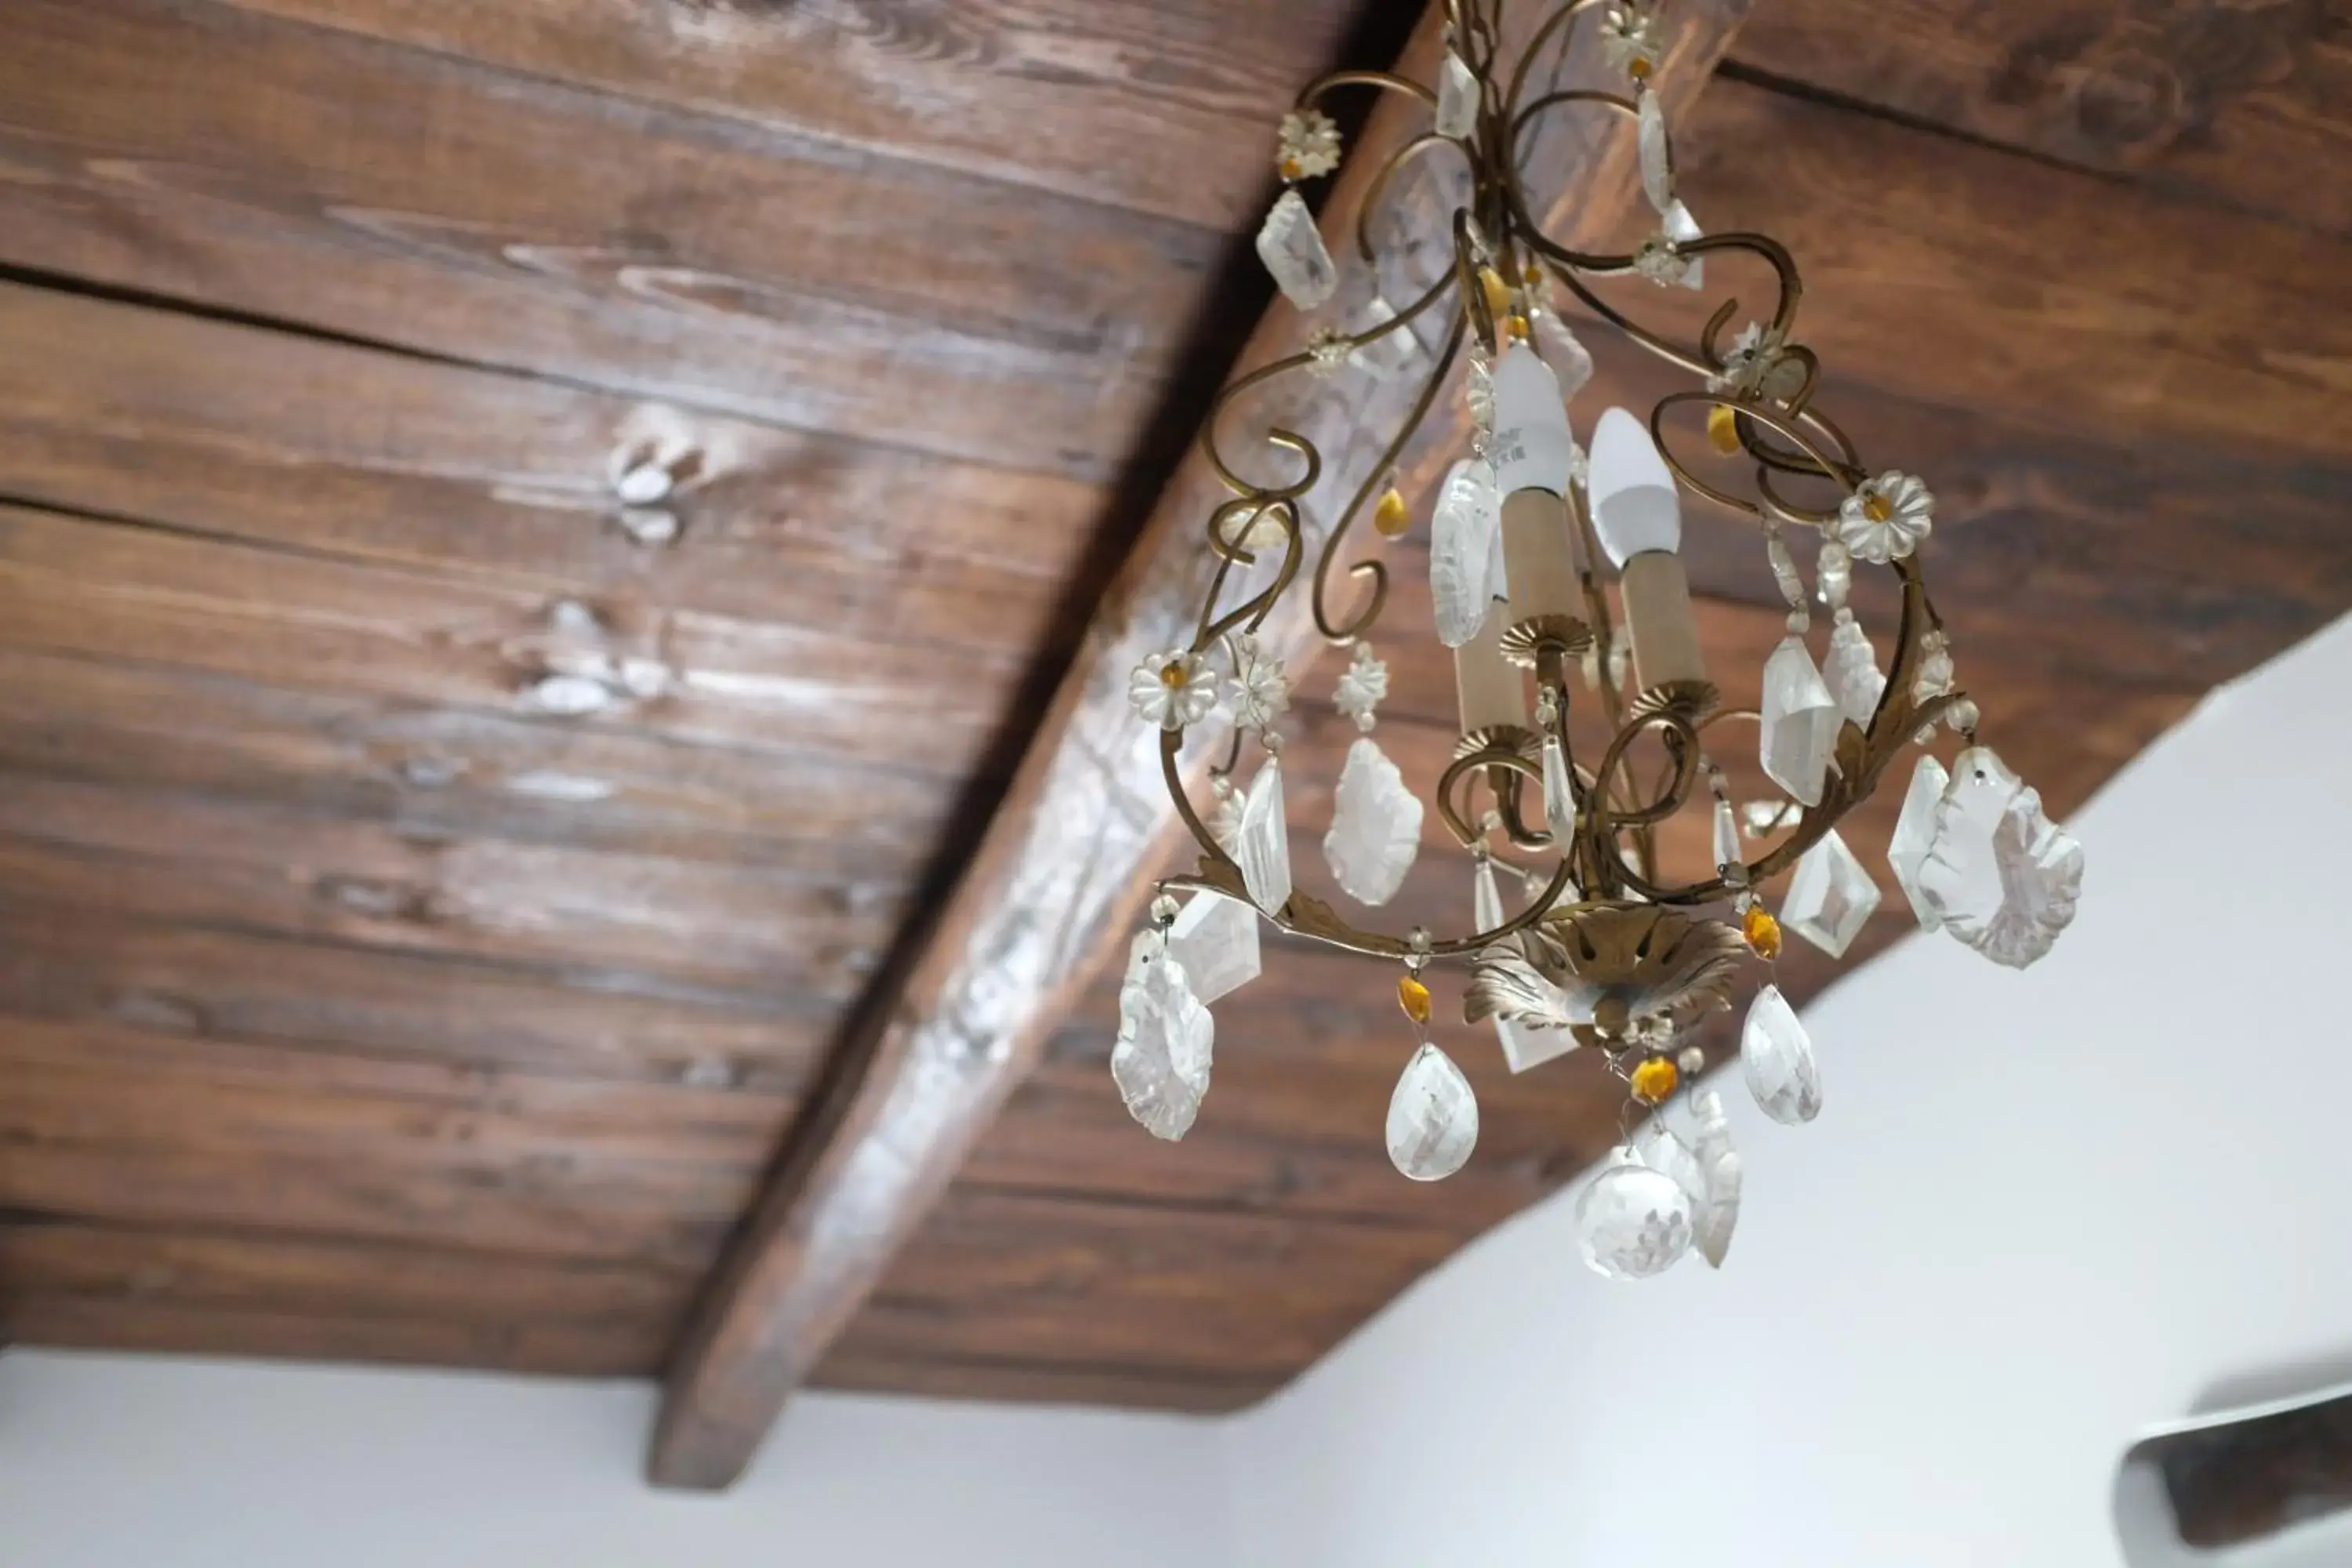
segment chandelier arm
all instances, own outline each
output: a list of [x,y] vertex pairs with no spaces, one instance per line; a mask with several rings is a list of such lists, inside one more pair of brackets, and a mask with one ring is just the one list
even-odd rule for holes
[[1235,561],[1230,558],[1222,562],[1213,581],[1192,651],[1196,657],[1237,626],[1255,632],[1296,577],[1303,552],[1298,515],[1295,505],[1286,501],[1264,509],[1276,517],[1285,530],[1283,563],[1273,584],[1219,619],[1208,620],[1226,576]]
[[1515,159],[1517,152],[1516,110],[1524,92],[1532,69],[1553,34],[1570,26],[1578,16],[1602,4],[1605,0],[1570,0],[1545,20],[1531,37],[1515,68],[1503,99],[1504,108],[1513,111],[1513,142]]
[[1810,472],[1851,489],[1864,477],[1864,470],[1827,455],[1803,434],[1799,424],[1761,405],[1745,402],[1728,395],[1705,391],[1670,393],[1654,406],[1648,424],[1653,439],[1679,481],[1721,505],[1763,520],[1775,513],[1792,521],[1816,525],[1835,519],[1835,510],[1822,514],[1792,508],[1769,489],[1770,464],[1759,468],[1758,485],[1774,509],[1769,512],[1762,506],[1718,489],[1699,479],[1674,452],[1665,432],[1664,422],[1668,410],[1689,404],[1725,408],[1788,439],[1811,463]]
[[[1371,177],[1357,216],[1357,243],[1360,255],[1366,263],[1375,262],[1378,256],[1370,237],[1370,225],[1384,199],[1389,184],[1409,160],[1433,149],[1449,147],[1461,152],[1472,163],[1475,179],[1475,154],[1460,142],[1432,131],[1412,138],[1388,157]],[[1440,279],[1440,289],[1450,279]]]
[[1310,490],[1321,475],[1321,455],[1307,438],[1276,426],[1265,432],[1268,442],[1298,452],[1307,463],[1304,476],[1289,484],[1277,486],[1255,486],[1238,476],[1218,450],[1217,433],[1223,416],[1241,395],[1276,376],[1313,363],[1313,354],[1301,352],[1276,360],[1236,378],[1214,397],[1201,434],[1202,449],[1220,479],[1235,495],[1255,502],[1295,500]]
[[1370,593],[1361,611],[1343,626],[1332,621],[1328,605],[1330,577],[1341,542],[1360,515],[1375,485],[1388,473],[1425,419],[1447,377],[1463,339],[1465,326],[1457,316],[1438,362],[1401,426],[1367,473],[1352,500],[1324,541],[1314,579],[1311,609],[1318,632],[1331,643],[1343,645],[1360,637],[1377,620],[1384,606],[1388,590],[1388,570],[1382,562],[1368,559],[1356,562],[1347,569],[1350,579],[1369,580]]
[[1322,99],[1331,92],[1346,86],[1370,86],[1403,94],[1418,100],[1425,106],[1434,110],[1438,96],[1433,89],[1398,73],[1370,69],[1354,69],[1329,73],[1309,83],[1298,95],[1294,106],[1298,110],[1319,108]]

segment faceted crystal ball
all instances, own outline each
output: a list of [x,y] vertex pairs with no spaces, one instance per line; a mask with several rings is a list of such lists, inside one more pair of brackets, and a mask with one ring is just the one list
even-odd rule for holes
[[1689,1249],[1694,1237],[1689,1194],[1672,1176],[1644,1165],[1632,1150],[1620,1148],[1612,1163],[1587,1185],[1577,1205],[1576,1222],[1580,1247],[1587,1265],[1606,1277],[1623,1279],[1647,1279],[1670,1268]]

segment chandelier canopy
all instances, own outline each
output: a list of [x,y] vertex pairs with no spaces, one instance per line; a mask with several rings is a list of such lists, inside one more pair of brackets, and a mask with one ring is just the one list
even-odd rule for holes
[[[1620,1279],[1654,1275],[1694,1249],[1720,1266],[1738,1212],[1741,1163],[1690,1026],[1749,991],[1739,1055],[1748,1089],[1774,1121],[1808,1122],[1822,1103],[1812,1042],[1769,976],[1787,931],[1842,958],[1882,898],[1837,825],[1910,758],[1888,868],[1919,922],[2017,968],[2040,959],[2074,916],[2083,853],[1981,738],[1921,567],[1936,500],[1921,478],[1870,468],[1814,400],[1821,365],[1795,334],[1801,282],[1790,253],[1760,233],[1705,234],[1676,191],[1671,136],[1653,82],[1662,54],[1648,5],[1566,0],[1503,61],[1502,0],[1448,0],[1448,47],[1433,86],[1384,72],[1343,71],[1308,86],[1281,124],[1275,160],[1284,185],[1256,243],[1282,293],[1303,312],[1331,307],[1343,279],[1297,186],[1339,167],[1341,135],[1322,103],[1349,86],[1406,95],[1432,118],[1374,173],[1368,211],[1408,159],[1445,154],[1466,165],[1466,195],[1452,213],[1451,267],[1401,310],[1380,300],[1223,391],[1202,439],[1231,497],[1207,521],[1215,568],[1191,645],[1157,653],[1134,670],[1129,697],[1141,721],[1157,727],[1174,807],[1202,849],[1197,870],[1166,879],[1129,952],[1111,1069],[1131,1113],[1163,1139],[1189,1131],[1209,1086],[1216,1001],[1259,973],[1258,923],[1399,963],[1398,997],[1416,1041],[1389,1108],[1387,1147],[1405,1176],[1434,1181],[1462,1167],[1476,1143],[1478,1110],[1468,1079],[1430,1036],[1429,964],[1466,963],[1465,1024],[1490,1023],[1514,1071],[1583,1047],[1627,1085],[1622,1141],[1579,1203],[1587,1261]],[[1396,895],[1419,852],[1425,805],[1373,738],[1389,677],[1370,639],[1388,605],[1386,568],[1370,560],[1334,572],[1357,521],[1392,539],[1413,526],[1391,470],[1459,371],[1469,447],[1438,487],[1428,534],[1434,634],[1454,656],[1462,739],[1426,798],[1468,858],[1468,930],[1372,930],[1293,885],[1277,720],[1289,705],[1290,679],[1256,636],[1279,600],[1305,588],[1319,634],[1349,653],[1332,703],[1360,729],[1338,783],[1324,855],[1347,899],[1374,910]],[[1301,509],[1324,464],[1306,437],[1270,429],[1290,477],[1254,483],[1219,448],[1221,419],[1236,399],[1277,377],[1327,374],[1344,363],[1400,375],[1427,356],[1426,386],[1328,533],[1306,584]],[[1531,214],[1518,165],[1532,126],[1563,111],[1631,119],[1654,232],[1631,254],[1586,253],[1551,239]],[[1679,551],[1685,494],[1709,501],[1758,531],[1787,609],[1786,636],[1730,703],[1706,664]],[[1759,258],[1778,281],[1772,310],[1730,332],[1739,302],[1727,298],[1689,343],[1648,329],[1594,291],[1596,279],[1703,291],[1709,257]],[[1576,440],[1568,405],[1592,374],[1591,358],[1554,305],[1555,291],[1694,379],[1641,416],[1609,407]],[[1619,90],[1535,89],[1533,64],[1590,23]],[[1685,810],[1711,814],[1712,875],[1677,880],[1660,865],[1660,827]],[[1858,566],[1892,574],[1901,603],[1886,668],[1848,599]],[[1223,710],[1234,733],[1201,810],[1179,764],[1187,730]],[[1778,795],[1737,804],[1716,757],[1749,745]],[[1821,660],[1811,647],[1816,596],[1829,621]],[[1253,737],[1264,755],[1245,784],[1235,777]],[[1791,539],[1814,551],[1811,595]]]

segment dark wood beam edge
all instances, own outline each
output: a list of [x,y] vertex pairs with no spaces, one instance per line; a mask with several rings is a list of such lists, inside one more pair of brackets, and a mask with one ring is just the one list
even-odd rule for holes
[[[1197,451],[1178,470],[1100,606],[971,861],[933,921],[890,1006],[871,1009],[819,1104],[794,1132],[752,1212],[705,1289],[675,1350],[648,1458],[648,1477],[658,1486],[719,1489],[739,1479],[785,1404],[877,1285],[1031,1063],[1045,1036],[1134,920],[1175,818],[1161,781],[1157,736],[1134,721],[1125,695],[1129,672],[1148,652],[1188,641],[1212,566],[1201,529],[1225,491]],[[1325,481],[1309,500],[1308,569],[1325,521],[1402,418],[1419,385],[1412,374],[1381,383],[1350,368],[1302,392],[1297,405],[1263,410],[1315,439],[1328,461]],[[1631,128],[1564,127],[1534,150],[1565,233],[1619,217],[1624,206],[1579,198],[1636,189]],[[1666,61],[1658,79],[1671,113],[1687,110],[1737,29],[1750,0],[1685,0],[1665,9]],[[1426,110],[1387,99],[1374,110],[1322,213],[1327,237],[1348,236],[1381,157],[1425,128]],[[1261,638],[1297,669],[1318,645],[1301,590],[1265,627]],[[1278,300],[1254,333],[1241,361],[1249,365],[1296,349],[1305,326]],[[1430,80],[1443,47],[1443,0],[1416,26],[1400,68]],[[1522,4],[1510,19],[1519,35],[1549,8]],[[1418,276],[1446,257],[1407,257]],[[1223,738],[1195,731],[1202,756]]]

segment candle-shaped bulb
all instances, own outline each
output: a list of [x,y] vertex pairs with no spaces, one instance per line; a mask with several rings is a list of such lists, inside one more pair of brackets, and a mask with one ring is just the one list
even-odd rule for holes
[[1575,447],[1557,376],[1533,349],[1522,342],[1505,350],[1492,373],[1496,423],[1490,452],[1500,492],[1507,497],[1521,490],[1537,489],[1565,497],[1570,486]]
[[1595,426],[1590,462],[1588,493],[1593,525],[1605,550],[1621,568],[1633,556],[1652,551],[1678,552],[1682,521],[1674,476],[1641,419],[1624,408],[1613,406],[1603,412]]

